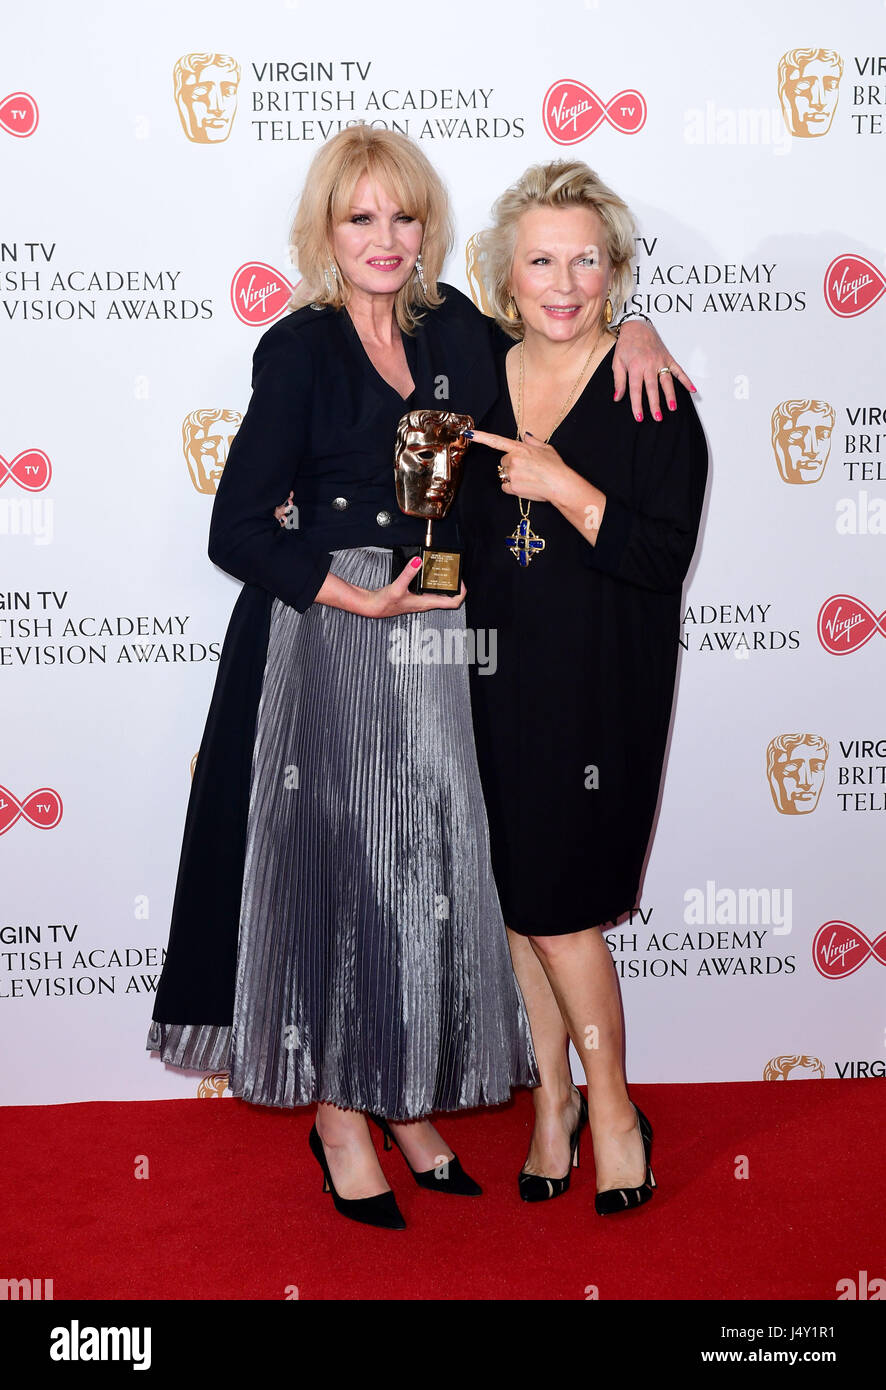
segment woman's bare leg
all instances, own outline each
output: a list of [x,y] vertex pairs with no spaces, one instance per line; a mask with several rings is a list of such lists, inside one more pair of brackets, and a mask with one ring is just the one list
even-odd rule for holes
[[589,1118],[594,1150],[598,1189],[641,1186],[645,1175],[645,1160],[635,1112],[628,1096],[623,1064],[623,1031],[617,979],[610,952],[598,926],[562,936],[533,936],[529,939],[556,999],[563,1022],[581,1060],[587,1078]]
[[570,1155],[569,1136],[575,1125],[579,1111],[579,1102],[571,1078],[568,1057],[568,1033],[556,999],[544,970],[528,938],[509,930],[508,937],[514,969],[528,1013],[541,1083],[533,1092],[535,1123],[528,1154],[523,1171],[548,1177],[564,1177],[569,1171]]
[[388,1120],[389,1126],[411,1167],[417,1172],[426,1172],[441,1165],[445,1161],[454,1158],[453,1152],[428,1120],[397,1122]]
[[364,1112],[341,1109],[329,1103],[321,1103],[317,1105],[316,1122],[317,1131],[322,1141],[332,1181],[340,1197],[355,1201],[391,1190],[379,1164]]

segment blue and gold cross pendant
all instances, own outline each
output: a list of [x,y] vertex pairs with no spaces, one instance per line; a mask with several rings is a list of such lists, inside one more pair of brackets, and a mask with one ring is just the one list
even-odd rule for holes
[[514,533],[505,541],[521,567],[527,567],[533,557],[545,549],[545,540],[535,534],[531,529],[528,518],[521,518]]

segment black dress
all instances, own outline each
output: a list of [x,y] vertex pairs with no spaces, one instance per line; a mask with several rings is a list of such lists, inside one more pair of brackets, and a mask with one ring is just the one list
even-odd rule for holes
[[[550,503],[532,502],[529,522],[546,546],[524,569],[505,544],[520,520],[517,498],[502,492],[496,469],[502,454],[475,444],[465,458],[458,514],[464,545],[468,627],[495,632],[495,664],[471,666],[471,700],[479,764],[490,827],[493,868],[506,924],[519,934],[562,935],[615,920],[635,904],[658,796],[676,673],[682,586],[695,546],[707,476],[707,448],[690,394],[675,381],[679,409],[659,421],[635,419],[628,396],[614,403],[610,359],[607,355],[549,441],[566,463],[602,490],[608,500],[594,546]],[[517,433],[502,356],[499,361],[500,395],[480,427],[512,439]]]

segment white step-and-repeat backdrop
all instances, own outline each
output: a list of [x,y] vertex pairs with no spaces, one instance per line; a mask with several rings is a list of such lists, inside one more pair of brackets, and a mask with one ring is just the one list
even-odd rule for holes
[[8,1104],[222,1094],[225,1081],[169,1070],[143,1049],[166,940],[189,782],[237,584],[208,561],[205,548],[214,490],[248,398],[252,349],[299,276],[286,255],[289,224],[306,167],[321,142],[352,121],[394,128],[417,138],[452,190],[458,236],[445,278],[470,290],[465,248],[498,193],[533,161],[580,156],[624,196],[639,219],[633,306],[648,313],[696,383],[713,462],[702,544],[686,590],[678,698],[665,789],[640,911],[608,936],[623,986],[630,1080],[652,1082],[883,1075],[886,943],[882,906],[886,811],[886,399],[882,348],[886,315],[886,8],[877,0],[712,6],[697,0],[512,0],[508,6],[419,2],[391,11],[343,0],[327,6],[276,0],[126,4],[38,2],[7,14],[0,58],[2,412],[0,416],[0,1016],[5,1045],[1,1098]]

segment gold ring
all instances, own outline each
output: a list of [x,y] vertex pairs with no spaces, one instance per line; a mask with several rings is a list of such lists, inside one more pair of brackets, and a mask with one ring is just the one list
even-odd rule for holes
[[667,366],[659,368],[657,373],[659,376],[665,373],[671,373],[672,371],[671,367]]

